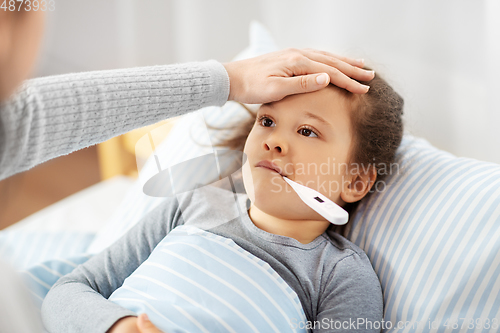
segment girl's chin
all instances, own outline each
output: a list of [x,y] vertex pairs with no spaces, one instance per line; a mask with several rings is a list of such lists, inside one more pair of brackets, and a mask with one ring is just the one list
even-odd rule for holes
[[290,193],[278,193],[264,190],[260,191],[256,189],[255,196],[255,200],[251,202],[260,210],[270,215],[285,219],[295,219],[299,216],[308,216],[309,207],[304,204],[298,197],[290,196]]

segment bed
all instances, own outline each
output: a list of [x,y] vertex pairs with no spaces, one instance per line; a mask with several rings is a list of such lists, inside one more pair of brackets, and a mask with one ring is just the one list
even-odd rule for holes
[[[456,156],[436,148],[424,139],[406,132],[396,157],[397,170],[388,177],[385,188],[377,191],[360,205],[342,234],[366,252],[381,283],[384,297],[384,332],[500,332],[500,165]],[[110,244],[131,227],[145,214],[157,206],[164,199],[145,196],[142,190],[144,183],[158,172],[153,154],[158,157],[161,165],[172,165],[213,151],[211,144],[226,132],[209,129],[208,125],[221,127],[230,126],[250,115],[239,104],[228,102],[225,106],[204,108],[190,114],[121,136],[99,146],[100,163],[105,180],[57,203],[0,232],[0,254],[16,266],[33,285],[32,292],[40,304],[48,289],[58,278]],[[237,57],[248,57],[278,49],[263,25],[253,22],[250,29],[250,46]],[[59,273],[47,275],[48,269]]]

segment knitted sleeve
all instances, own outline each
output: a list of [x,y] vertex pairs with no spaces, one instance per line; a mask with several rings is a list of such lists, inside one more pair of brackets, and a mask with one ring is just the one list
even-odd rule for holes
[[229,78],[223,65],[213,60],[203,62],[77,73],[37,78],[26,81],[9,100],[0,104],[0,179],[6,178],[16,173],[24,171],[50,159],[99,143],[134,129],[148,125],[210,105],[223,105],[227,100],[229,93]]

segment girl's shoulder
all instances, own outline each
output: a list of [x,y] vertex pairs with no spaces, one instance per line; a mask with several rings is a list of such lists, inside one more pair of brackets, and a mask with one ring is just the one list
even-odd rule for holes
[[342,253],[346,255],[350,255],[355,254],[362,256],[366,256],[366,253],[359,247],[338,233],[332,230],[328,229],[323,235],[327,242],[329,247],[331,247]]
[[223,187],[219,187],[214,184],[201,187],[194,190],[178,194],[177,198],[182,217],[186,224],[195,224],[195,226],[206,226],[215,224],[219,225],[232,220],[240,215],[239,203],[234,192]]
[[323,266],[326,272],[329,272],[335,269],[337,276],[341,270],[350,274],[355,271],[365,276],[369,275],[371,280],[376,276],[371,263],[366,253],[359,247],[341,235],[329,230],[322,235],[326,239],[324,249],[326,253],[322,253],[322,256],[328,258],[323,261]]

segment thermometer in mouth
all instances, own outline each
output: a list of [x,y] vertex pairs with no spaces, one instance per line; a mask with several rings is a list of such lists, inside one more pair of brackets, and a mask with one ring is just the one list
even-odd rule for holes
[[284,175],[283,178],[294,190],[299,196],[304,203],[321,215],[331,223],[337,225],[343,225],[347,223],[349,217],[348,212],[325,196],[319,192],[291,180]]

